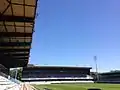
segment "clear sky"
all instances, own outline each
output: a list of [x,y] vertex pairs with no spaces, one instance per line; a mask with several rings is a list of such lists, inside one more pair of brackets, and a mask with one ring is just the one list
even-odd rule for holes
[[34,36],[33,39],[31,52],[30,63],[34,64],[43,65],[61,65],[66,66],[64,65],[71,66],[89,66],[93,67],[93,71],[95,67],[94,59],[93,61],[93,56],[95,55],[97,56],[98,64],[99,71],[106,71],[114,69],[120,69],[120,4],[120,0],[40,0],[37,11],[39,15],[36,19],[35,30]]

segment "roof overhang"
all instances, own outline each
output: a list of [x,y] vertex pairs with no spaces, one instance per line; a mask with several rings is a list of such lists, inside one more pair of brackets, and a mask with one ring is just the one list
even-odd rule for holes
[[32,40],[32,35],[34,31],[35,18],[36,14],[37,0],[1,0],[0,3],[0,59],[1,57],[0,63],[4,65],[9,68],[14,67],[23,67],[27,65],[29,60],[30,51]]

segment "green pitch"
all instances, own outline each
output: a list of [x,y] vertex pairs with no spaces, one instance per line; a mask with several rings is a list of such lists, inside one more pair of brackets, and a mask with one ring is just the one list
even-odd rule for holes
[[120,84],[52,84],[48,85],[34,85],[35,87],[41,90],[43,90],[43,88],[48,88],[54,90],[87,90],[89,88],[99,88],[103,90],[120,90]]

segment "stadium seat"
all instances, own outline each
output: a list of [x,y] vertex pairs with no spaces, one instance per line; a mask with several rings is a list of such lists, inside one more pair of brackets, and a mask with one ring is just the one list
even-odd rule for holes
[[8,79],[2,76],[0,76],[0,90],[19,90],[20,86],[19,84]]

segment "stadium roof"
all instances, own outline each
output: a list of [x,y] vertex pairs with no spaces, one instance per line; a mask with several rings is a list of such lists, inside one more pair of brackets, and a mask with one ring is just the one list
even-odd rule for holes
[[112,75],[116,74],[120,75],[120,71],[112,71],[114,72],[110,72],[100,73],[100,75]]
[[33,66],[31,67],[26,67],[24,68],[33,69],[39,69],[48,68],[48,69],[52,68],[59,69],[63,68],[68,69],[93,69],[90,67],[83,67],[73,66],[75,67],[71,66]]
[[0,63],[9,68],[12,67],[22,67],[27,66],[29,59],[31,45],[32,39],[32,35],[34,31],[34,27],[35,19],[36,14],[37,0],[1,0],[0,3],[0,59]]

